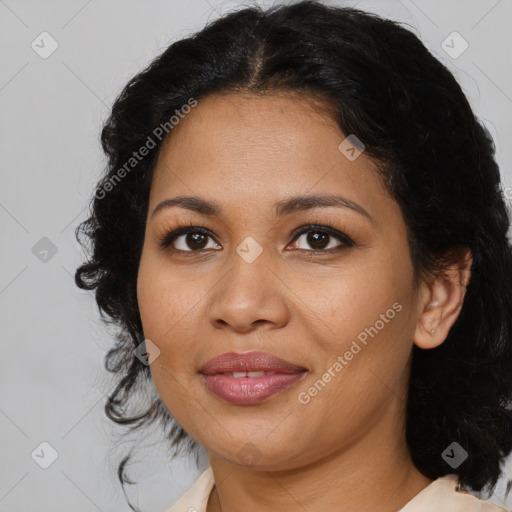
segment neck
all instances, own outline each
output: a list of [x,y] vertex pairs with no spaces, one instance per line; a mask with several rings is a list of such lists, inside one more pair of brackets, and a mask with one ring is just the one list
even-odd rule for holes
[[206,512],[232,512],[243,510],[274,512],[295,512],[302,509],[311,512],[342,509],[346,512],[359,512],[363,510],[378,510],[382,512],[396,512],[433,481],[417,470],[406,447],[405,434],[396,419],[402,420],[402,416],[396,408],[399,400],[395,400],[395,407],[389,407],[379,422],[361,438],[346,446],[330,452],[328,456],[306,465],[287,470],[263,471],[234,464],[209,452],[210,463],[216,483],[209,498]]

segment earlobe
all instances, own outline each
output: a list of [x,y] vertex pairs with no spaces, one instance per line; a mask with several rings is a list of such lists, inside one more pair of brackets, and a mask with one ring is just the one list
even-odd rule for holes
[[415,333],[413,339],[415,344],[422,349],[430,349],[441,345],[446,339],[451,328],[456,321],[462,308],[467,287],[469,283],[472,260],[470,249],[465,248],[462,265],[460,261],[449,267],[442,276],[435,277],[429,285],[424,284],[427,289],[426,298],[422,301],[420,313],[417,321]]

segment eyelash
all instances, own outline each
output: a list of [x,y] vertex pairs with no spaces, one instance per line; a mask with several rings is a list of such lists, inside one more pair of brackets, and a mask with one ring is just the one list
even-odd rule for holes
[[[292,234],[292,242],[296,241],[301,235],[311,232],[316,232],[331,236],[338,239],[342,245],[338,247],[329,249],[316,249],[312,250],[302,249],[297,250],[319,254],[326,254],[339,251],[345,248],[356,245],[352,239],[329,224],[318,224],[310,224],[299,227]],[[191,222],[189,226],[180,226],[173,230],[168,232],[158,240],[158,246],[163,250],[167,249],[179,236],[191,233],[199,233],[210,237],[216,241],[211,232],[207,229],[193,225]],[[209,251],[209,249],[190,250],[184,251],[180,249],[171,249],[176,253],[181,253],[187,256],[205,251]]]

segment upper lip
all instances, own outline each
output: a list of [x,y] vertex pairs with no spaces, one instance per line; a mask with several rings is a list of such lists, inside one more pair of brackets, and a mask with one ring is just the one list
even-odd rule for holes
[[306,368],[295,365],[285,360],[266,352],[256,351],[243,353],[231,352],[221,354],[208,361],[199,371],[204,374],[211,375],[222,373],[260,371],[274,372],[279,373],[297,373],[305,371]]

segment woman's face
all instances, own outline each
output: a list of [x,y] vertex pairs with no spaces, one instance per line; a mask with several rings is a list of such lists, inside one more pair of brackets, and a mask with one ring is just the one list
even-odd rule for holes
[[[150,194],[149,211],[137,285],[138,298],[144,334],[160,351],[150,370],[160,397],[179,424],[212,455],[239,465],[257,463],[261,469],[288,469],[313,462],[366,439],[369,453],[383,443],[401,442],[412,340],[422,305],[415,287],[404,219],[397,203],[389,197],[371,158],[350,148],[335,122],[299,96],[230,95],[206,97],[174,127],[159,155]],[[253,360],[242,357],[258,350],[294,364],[288,368],[260,355]],[[164,248],[158,244],[172,230],[191,225],[190,234],[179,234]],[[273,376],[257,373],[250,376],[230,375],[238,361],[238,370],[275,372]],[[157,205],[181,195],[196,198],[180,205]],[[231,352],[224,364],[205,366],[212,358]],[[315,196],[317,200],[301,200],[284,207],[291,198]],[[201,210],[199,200],[216,207]],[[342,197],[336,203],[321,198]],[[326,225],[336,230],[328,235]],[[242,363],[232,353],[241,354]]]

